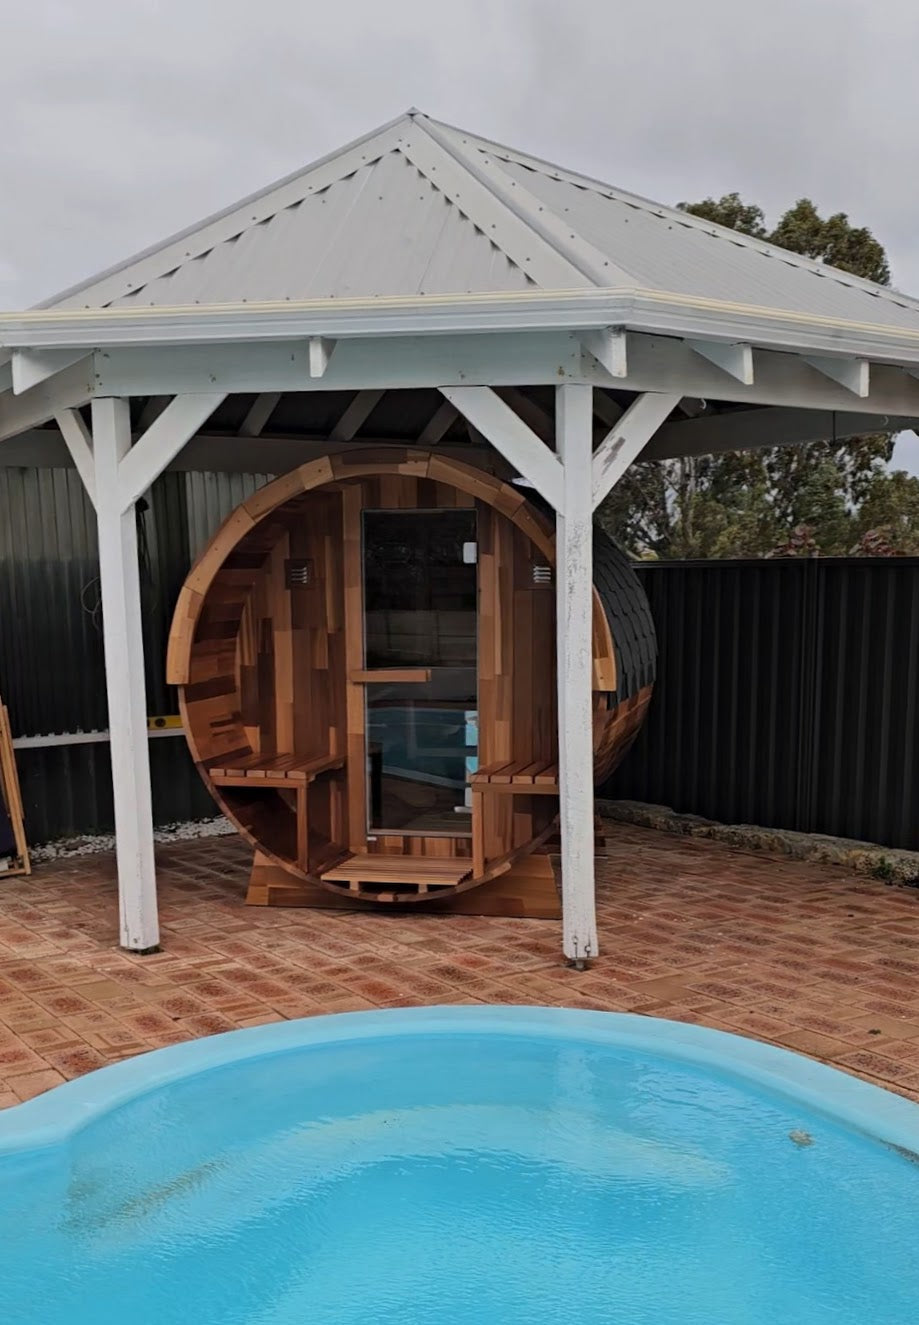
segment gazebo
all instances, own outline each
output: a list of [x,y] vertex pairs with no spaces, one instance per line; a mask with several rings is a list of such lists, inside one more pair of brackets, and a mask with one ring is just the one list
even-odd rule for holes
[[279,475],[361,449],[433,453],[530,486],[554,513],[563,951],[580,966],[599,952],[594,902],[592,567],[593,513],[636,458],[692,455],[911,427],[919,417],[919,301],[453,128],[413,111],[257,194],[29,311],[0,315],[0,449],[3,464],[75,465],[97,512],[122,945],[141,953],[159,946],[135,504],[167,468],[252,469]]

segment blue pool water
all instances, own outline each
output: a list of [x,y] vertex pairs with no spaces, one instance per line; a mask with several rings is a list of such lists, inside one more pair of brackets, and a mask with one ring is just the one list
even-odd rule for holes
[[0,1117],[0,1317],[5,1325],[219,1325],[550,1325],[849,1325],[914,1325],[919,1319],[919,1164],[906,1142],[919,1140],[918,1110],[893,1096],[766,1046],[650,1019],[527,1009],[444,1009],[327,1018],[223,1036],[151,1055],[86,1078]]

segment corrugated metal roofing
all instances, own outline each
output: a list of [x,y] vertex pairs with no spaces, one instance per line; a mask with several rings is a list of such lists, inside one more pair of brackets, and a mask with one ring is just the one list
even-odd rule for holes
[[106,273],[47,302],[46,307],[165,306],[356,297],[501,293],[527,289],[632,288],[916,330],[919,326],[919,301],[671,209],[412,113]]

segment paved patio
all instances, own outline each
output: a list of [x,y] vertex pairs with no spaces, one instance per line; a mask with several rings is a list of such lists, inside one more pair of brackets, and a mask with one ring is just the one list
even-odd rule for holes
[[113,858],[93,856],[41,867],[31,879],[0,882],[0,1107],[10,1106],[91,1069],[155,1047],[242,1026],[327,1012],[424,1003],[490,1002],[548,1004],[640,1012],[740,1032],[804,1052],[919,1100],[919,892],[885,886],[838,870],[617,825],[611,828],[609,857],[598,864],[602,958],[581,975],[561,965],[556,922],[254,909],[242,905],[249,856],[237,838],[218,838],[159,849],[164,953],[141,959],[118,951]]

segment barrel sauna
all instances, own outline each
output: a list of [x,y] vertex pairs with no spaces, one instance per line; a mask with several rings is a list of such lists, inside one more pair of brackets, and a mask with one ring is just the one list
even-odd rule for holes
[[[488,914],[558,915],[557,891],[546,851],[536,851],[557,833],[558,791],[555,644],[554,536],[551,519],[519,489],[463,462],[418,449],[354,450],[313,460],[262,488],[229,516],[195,564],[181,590],[170,635],[167,674],[178,689],[186,737],[199,772],[219,806],[256,851],[248,901],[263,904],[422,907]],[[597,528],[594,543],[593,686],[595,780],[606,780],[638,733],[651,695],[657,651],[648,603],[626,556]]]

